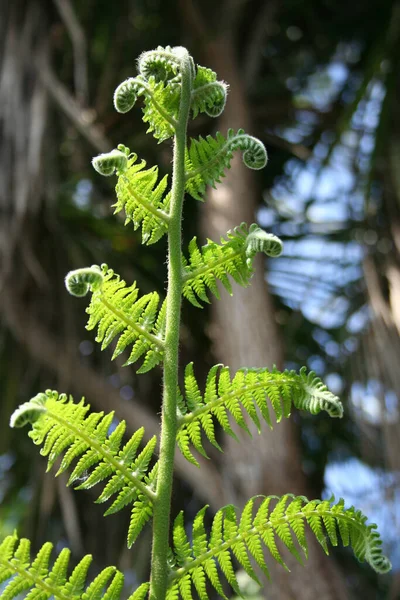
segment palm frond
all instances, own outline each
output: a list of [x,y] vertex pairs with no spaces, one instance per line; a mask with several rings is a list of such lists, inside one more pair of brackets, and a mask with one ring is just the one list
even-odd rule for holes
[[222,572],[233,590],[240,595],[240,591],[233,565],[234,558],[252,579],[259,583],[251,562],[251,558],[269,578],[268,566],[264,554],[263,546],[268,550],[271,558],[286,567],[282,553],[277,544],[278,539],[282,542],[289,553],[302,563],[300,552],[307,558],[307,542],[305,534],[306,523],[328,555],[328,542],[337,547],[339,534],[344,546],[350,545],[359,561],[366,561],[377,573],[386,573],[391,567],[390,562],[383,554],[379,535],[374,524],[368,525],[362,512],[352,507],[346,510],[343,499],[334,505],[334,499],[322,501],[318,500],[309,501],[304,497],[286,495],[281,498],[265,496],[253,517],[256,498],[252,498],[246,505],[239,520],[234,506],[228,505],[217,512],[212,523],[211,534],[207,535],[204,524],[205,509],[201,510],[194,519],[190,543],[184,526],[182,514],[178,515],[174,525],[173,546],[174,563],[170,573],[167,600],[177,599],[192,600],[192,584],[200,599],[204,600],[208,597],[206,588],[207,580],[221,597],[226,598],[220,576]]
[[207,239],[207,244],[199,248],[195,236],[189,244],[189,260],[183,258],[183,295],[195,306],[202,307],[198,299],[204,302],[209,302],[206,292],[207,287],[219,300],[219,293],[217,285],[217,280],[221,281],[226,290],[232,295],[232,288],[228,275],[241,286],[247,287],[253,274],[253,260],[256,253],[262,252],[269,256],[276,257],[282,253],[283,245],[279,238],[262,230],[257,224],[253,224],[248,227],[244,222],[227,233],[227,239],[221,238],[221,245]]
[[77,489],[89,489],[101,482],[108,480],[96,502],[104,503],[114,496],[113,502],[104,515],[109,515],[121,510],[124,506],[133,504],[128,535],[128,545],[131,546],[145,524],[152,515],[152,511],[157,472],[157,464],[149,471],[149,466],[156,444],[156,437],[152,438],[138,454],[139,448],[143,439],[144,429],[140,428],[123,446],[122,441],[126,429],[125,422],[121,421],[114,427],[114,412],[109,413],[105,417],[103,412],[87,414],[90,408],[83,399],[78,403],[74,403],[72,397],[55,391],[47,390],[18,407],[11,417],[10,423],[11,427],[21,427],[27,424],[33,425],[29,435],[36,445],[42,445],[41,454],[48,457],[48,471],[53,467],[57,459],[61,458],[57,476],[71,467],[72,463],[76,462],[68,481],[68,485],[74,484]]
[[271,408],[278,423],[284,417],[289,417],[293,406],[314,414],[324,411],[332,417],[343,417],[343,407],[338,397],[331,393],[319,378],[312,372],[307,373],[305,367],[298,372],[261,369],[241,369],[231,378],[229,367],[217,364],[209,371],[203,395],[201,392],[193,371],[193,363],[189,363],[185,370],[185,397],[180,399],[179,407],[177,443],[182,453],[189,462],[199,465],[191,451],[190,444],[203,456],[207,456],[203,445],[202,432],[217,449],[221,450],[216,438],[215,426],[217,422],[227,434],[237,439],[230,425],[229,413],[240,427],[250,434],[245,415],[249,416],[260,432],[260,416],[272,429]]
[[135,362],[144,355],[143,365],[136,372],[141,373],[147,372],[163,360],[164,350],[164,340],[166,320],[166,306],[165,301],[158,310],[160,298],[156,292],[149,293],[139,298],[139,291],[135,283],[129,286],[105,264],[100,267],[96,266],[72,271],[66,276],[66,285],[71,294],[83,297],[89,290],[93,293],[87,312],[90,316],[86,328],[90,330],[97,328],[96,341],[102,344],[102,350],[109,346],[114,339],[119,336],[112,358],[116,358],[127,348],[133,344],[130,356],[124,365],[129,365]]

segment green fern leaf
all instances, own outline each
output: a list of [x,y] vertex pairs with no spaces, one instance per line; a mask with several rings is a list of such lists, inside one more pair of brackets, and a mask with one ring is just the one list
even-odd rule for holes
[[169,83],[165,84],[161,81],[157,83],[154,77],[150,77],[147,82],[147,86],[148,91],[145,96],[142,120],[149,125],[146,133],[152,133],[159,143],[174,136],[176,129],[176,124],[178,119],[180,96],[180,87]]
[[192,559],[190,544],[185,530],[183,518],[183,511],[181,511],[176,518],[174,523],[173,532],[173,540],[175,549],[176,565],[180,566],[184,564],[188,561]]
[[41,454],[48,457],[48,471],[58,458],[62,457],[57,475],[65,471],[76,461],[68,483],[76,485],[76,489],[89,489],[101,482],[108,480],[96,501],[102,503],[115,498],[105,515],[113,514],[127,505],[133,504],[127,545],[131,546],[144,525],[152,517],[157,471],[157,463],[149,473],[149,463],[153,456],[156,443],[154,436],[138,455],[138,451],[143,439],[144,429],[139,429],[124,446],[122,440],[125,430],[125,422],[121,421],[114,430],[110,433],[114,413],[105,416],[101,413],[93,413],[86,417],[89,407],[82,401],[76,404],[64,394],[49,390],[44,394],[39,394],[15,410],[9,423],[13,427],[21,427],[29,422],[32,426],[29,436],[36,445],[42,445]]
[[[224,538],[233,540],[232,545],[232,551],[237,560],[243,567],[246,572],[256,583],[261,584],[257,577],[251,564],[246,546],[243,540],[238,536],[239,532],[239,526],[238,526],[236,513],[233,507],[230,505],[225,509],[224,530]],[[242,515],[240,527],[240,531],[248,531],[243,520],[247,519]]]
[[49,565],[53,545],[45,542],[32,562],[30,556],[30,541],[24,538],[19,539],[15,534],[4,539],[0,546],[0,583],[5,583],[5,587],[0,594],[0,600],[12,600],[24,592],[26,598],[30,600],[47,600],[53,598],[60,600],[118,600],[122,591],[124,578],[122,574],[114,567],[106,567],[85,589],[88,570],[92,560],[91,555],[86,555],[78,564],[68,579],[67,573],[70,556],[70,551],[65,548],[59,554],[51,569]]
[[87,311],[90,316],[87,326],[88,331],[97,327],[96,341],[101,343],[102,350],[109,346],[114,339],[119,336],[112,358],[116,358],[128,347],[133,345],[130,355],[125,365],[130,365],[144,356],[144,362],[137,372],[142,373],[147,372],[163,360],[164,350],[164,340],[166,320],[166,307],[164,302],[158,312],[159,296],[155,291],[138,298],[139,292],[135,283],[130,286],[104,264],[100,267],[96,266],[72,271],[66,276],[66,287],[73,295],[84,296],[88,291],[92,291],[92,298]]
[[144,600],[148,597],[148,593],[150,586],[151,585],[147,582],[142,584],[141,584],[134,593],[130,596],[129,596],[128,600]]
[[282,243],[275,235],[264,232],[257,224],[252,224],[249,228],[243,223],[227,233],[227,239],[221,238],[221,245],[210,240],[200,249],[197,244],[196,236],[192,239],[189,245],[189,259],[183,258],[183,296],[196,306],[201,307],[199,300],[209,303],[206,293],[207,287],[219,300],[219,293],[216,281],[221,281],[226,290],[232,295],[232,288],[228,275],[239,285],[247,287],[254,272],[253,267],[253,261],[256,254],[262,252],[271,257],[276,257],[281,254],[283,247]]
[[[327,553],[326,533],[333,544],[338,540],[332,534],[332,525],[345,527],[349,534],[348,539],[358,560],[367,561],[377,573],[386,573],[391,567],[390,562],[382,553],[380,538],[375,525],[367,525],[365,516],[353,507],[346,509],[342,500],[335,504],[331,501],[309,501],[305,498],[288,495],[279,498],[266,496],[253,517],[255,498],[251,499],[244,509],[238,526],[236,510],[231,504],[217,512],[213,521],[209,542],[206,541],[203,523],[205,508],[194,518],[191,549],[185,544],[184,554],[188,558],[182,563],[182,542],[181,533],[184,528],[181,516],[176,524],[178,531],[174,536],[179,540],[178,548],[172,548],[177,562],[169,577],[169,589],[174,591],[173,599],[189,597],[181,593],[183,588],[186,595],[191,581],[194,585],[201,600],[205,598],[205,575],[220,596],[224,597],[218,566],[235,592],[240,594],[236,577],[232,564],[233,556],[250,576],[258,581],[249,560],[249,554],[253,556],[260,567],[268,574],[268,570],[262,548],[262,543],[269,550],[273,559],[285,566],[281,551],[276,543],[279,538],[286,546],[288,552],[300,560],[296,542],[307,556],[307,544],[304,533],[304,524],[308,524]],[[321,525],[326,523],[330,523],[324,531]]]
[[225,82],[217,81],[217,76],[215,72],[210,69],[201,66],[197,66],[197,71],[196,76],[193,82],[193,87],[191,95],[191,107],[194,119],[200,113],[205,113],[211,117],[218,117],[223,111],[225,106],[228,86]]
[[[247,546],[249,552],[265,575],[270,580],[270,575],[268,569],[265,564],[264,556],[260,538],[259,536],[254,536],[249,538],[248,537]],[[252,525],[253,508],[255,499],[253,498],[246,503],[242,513],[239,525],[239,533],[244,534],[251,529]],[[254,576],[246,570],[254,580]],[[255,580],[259,583],[258,579]]]
[[142,160],[137,164],[137,154],[131,154],[128,161],[127,168],[124,172],[119,174],[118,181],[116,187],[117,201],[114,206],[116,214],[124,208],[126,216],[125,224],[132,222],[135,230],[142,226],[142,243],[151,244],[156,242],[168,231],[170,200],[170,192],[166,193],[168,178],[167,174],[159,181],[157,166],[145,170],[146,162]]
[[[181,60],[183,55],[180,47],[159,47],[155,50],[143,53],[138,60],[139,76],[128,79],[118,86],[114,95],[114,105],[118,112],[125,113],[132,109],[139,95],[144,98],[143,120],[149,123],[149,129],[160,142],[173,136],[177,125],[179,109],[181,78]],[[198,65],[196,69],[191,58],[193,85],[191,97],[191,108],[194,119],[201,111],[212,117],[218,117],[222,112],[226,103],[227,84],[216,79],[216,74],[211,70]]]
[[137,162],[138,157],[123,145],[119,145],[117,149],[105,154],[101,154],[92,160],[93,167],[102,175],[109,176],[115,173],[119,176],[116,187],[117,201],[114,206],[116,214],[124,209],[126,216],[125,225],[132,221],[135,230],[142,226],[142,240],[144,244],[151,244],[156,242],[168,231],[170,199],[170,192],[165,193],[168,181],[167,174],[158,182],[158,167],[145,169],[147,163],[143,160]]
[[258,170],[264,168],[267,162],[267,153],[265,147],[260,140],[245,133],[241,128],[235,133],[233,129],[229,129],[226,139],[221,133],[217,132],[216,137],[208,136],[204,138],[200,136],[198,140],[192,139],[190,147],[186,154],[185,165],[186,190],[194,199],[203,200],[207,185],[215,186],[222,178],[226,169],[230,169],[230,164],[235,150],[241,150],[243,154],[243,162],[249,168]]
[[[181,76],[180,70],[183,50],[179,47],[164,47],[159,46],[156,50],[145,52],[139,57],[138,64],[139,75],[134,78],[130,78],[119,85],[114,94],[114,104],[117,111],[123,113],[128,112],[134,105],[138,96],[142,96],[144,100],[143,115],[143,120],[149,124],[148,132],[152,132],[155,137],[161,142],[173,136],[176,128],[179,108]],[[194,78],[195,70],[193,61],[191,60]]]
[[142,75],[138,75],[137,77],[129,78],[120,84],[115,91],[114,96],[114,105],[117,111],[121,113],[126,113],[133,107],[136,102],[138,96],[142,96],[144,100],[143,111],[143,121],[149,124],[147,132],[151,132],[158,141],[160,143],[172,137],[175,133],[179,108],[180,90],[179,86],[172,82],[157,81],[155,77],[151,76],[147,79]]
[[285,495],[279,500],[270,515],[270,519],[275,531],[278,536],[298,562],[302,565],[302,560],[292,538],[290,527],[286,519],[286,507],[289,496]]
[[179,584],[177,583],[175,584],[174,584],[167,590],[166,599],[167,600],[178,600],[180,596],[179,589]]
[[343,407],[338,397],[331,393],[318,377],[312,372],[307,373],[303,367],[299,372],[262,369],[241,369],[232,378],[228,367],[217,365],[212,368],[208,374],[204,396],[201,393],[193,371],[193,364],[191,363],[185,368],[185,399],[181,402],[178,414],[178,426],[177,443],[184,457],[194,464],[199,465],[190,449],[190,442],[201,455],[205,455],[201,433],[217,448],[221,449],[216,440],[215,425],[217,421],[225,432],[234,437],[227,413],[231,414],[236,423],[244,430],[250,433],[245,417],[246,413],[260,432],[260,420],[258,412],[272,429],[271,408],[278,422],[284,417],[289,417],[293,406],[314,414],[325,411],[332,417],[343,417]]

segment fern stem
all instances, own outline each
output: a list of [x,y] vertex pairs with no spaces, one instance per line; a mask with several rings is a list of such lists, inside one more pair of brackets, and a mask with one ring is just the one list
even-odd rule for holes
[[125,313],[119,310],[116,306],[111,303],[105,298],[104,294],[101,294],[101,302],[117,317],[126,324],[126,326],[138,332],[151,343],[162,349],[164,348],[164,343],[162,339],[152,334],[128,317],[127,317]]
[[85,441],[89,447],[95,450],[105,459],[106,463],[110,464],[115,468],[116,472],[120,472],[124,477],[128,481],[136,488],[152,501],[154,501],[156,497],[155,493],[137,477],[133,475],[131,470],[126,466],[119,459],[106,449],[106,447],[93,437],[87,434],[83,428],[79,428],[71,421],[63,419],[59,414],[49,411],[48,410],[48,415],[57,422],[73,433],[79,438]]
[[168,232],[168,282],[166,324],[164,370],[164,384],[160,446],[159,468],[153,519],[153,536],[151,570],[150,600],[164,600],[167,591],[168,575],[167,563],[169,539],[170,511],[177,426],[178,355],[182,285],[181,221],[185,186],[185,167],[186,133],[189,114],[192,82],[192,74],[189,54],[185,50],[181,59],[181,91],[179,119],[174,140],[173,172],[171,198],[170,221]]

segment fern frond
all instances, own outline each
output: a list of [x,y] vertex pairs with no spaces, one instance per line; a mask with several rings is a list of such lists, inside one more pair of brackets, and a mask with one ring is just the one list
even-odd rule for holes
[[338,543],[338,530],[344,546],[350,545],[359,561],[366,561],[377,573],[385,573],[391,568],[390,561],[383,555],[380,538],[375,525],[366,523],[367,519],[362,512],[352,507],[346,510],[343,499],[334,505],[334,499],[324,501],[316,500],[309,502],[306,498],[286,495],[281,498],[265,496],[253,517],[255,497],[247,503],[239,520],[235,509],[231,504],[218,511],[214,517],[210,537],[207,536],[204,525],[204,508],[196,517],[193,524],[192,541],[189,545],[181,515],[175,520],[173,553],[176,560],[169,577],[169,589],[174,599],[192,600],[191,589],[192,582],[201,600],[207,598],[206,585],[207,578],[219,595],[225,598],[220,577],[220,570],[235,592],[240,593],[232,562],[234,558],[252,579],[259,583],[250,561],[252,557],[261,569],[268,575],[267,561],[264,556],[263,545],[275,560],[285,567],[284,559],[277,543],[280,539],[291,554],[301,561],[300,550],[307,559],[307,544],[304,532],[306,523],[328,554],[328,540],[335,547]]
[[139,447],[143,439],[144,429],[140,429],[122,446],[122,441],[126,426],[123,420],[113,429],[114,412],[104,416],[104,412],[87,414],[90,406],[84,403],[84,398],[77,404],[64,394],[59,395],[56,391],[47,390],[18,407],[11,417],[10,423],[11,427],[21,427],[28,423],[32,425],[29,435],[36,445],[42,445],[41,454],[48,457],[48,472],[58,458],[62,457],[56,476],[75,465],[69,478],[68,485],[74,484],[77,489],[89,489],[101,482],[107,481],[96,502],[103,503],[113,498],[113,502],[104,515],[109,515],[121,510],[124,506],[133,504],[127,544],[131,546],[152,513],[157,470],[157,462],[150,472],[148,468],[156,445],[156,437],[152,438],[138,454]]
[[18,597],[23,593],[28,600],[46,600],[54,598],[58,600],[119,600],[123,586],[124,576],[114,567],[106,567],[88,586],[86,582],[88,570],[92,560],[91,555],[86,555],[78,564],[68,578],[67,573],[70,556],[70,551],[66,548],[62,549],[51,568],[49,564],[53,547],[51,543],[45,543],[32,561],[30,554],[30,541],[25,538],[18,539],[16,534],[5,538],[0,547],[0,583],[8,582],[0,595],[0,600],[11,600]]
[[244,415],[248,415],[260,431],[260,415],[272,429],[271,408],[278,422],[284,417],[289,417],[293,406],[297,408],[315,414],[325,410],[331,417],[343,417],[343,407],[338,397],[331,393],[319,378],[312,372],[307,373],[305,367],[298,372],[288,370],[281,372],[275,369],[241,369],[231,378],[229,367],[217,364],[209,371],[204,394],[201,393],[193,371],[193,363],[189,363],[185,370],[185,397],[180,403],[178,418],[178,426],[177,443],[182,453],[189,462],[199,465],[191,451],[190,444],[203,456],[207,456],[203,446],[202,432],[217,449],[222,450],[216,440],[215,424],[219,423],[223,430],[235,439],[237,438],[230,425],[229,414],[242,429],[250,434]]
[[66,287],[71,294],[81,296],[85,295],[89,291],[93,292],[89,306],[86,311],[90,316],[86,329],[91,330],[97,328],[96,341],[101,343],[101,350],[105,349],[119,335],[119,339],[113,354],[112,359],[120,355],[125,349],[133,344],[132,352],[124,365],[131,365],[144,355],[143,365],[136,372],[141,373],[147,372],[163,360],[164,350],[164,339],[166,319],[166,306],[164,302],[158,311],[159,296],[155,291],[138,298],[139,292],[135,283],[129,286],[105,264],[100,267],[95,265],[89,268],[79,269],[70,272],[66,277]]
[[217,81],[217,76],[215,72],[210,69],[198,65],[196,76],[193,82],[193,88],[191,94],[191,109],[195,119],[199,113],[205,113],[211,117],[218,117],[223,111],[225,106],[228,86],[224,81]]
[[127,113],[134,105],[138,96],[142,96],[144,100],[142,111],[143,113],[143,121],[148,124],[147,133],[152,133],[159,143],[170,138],[175,134],[179,109],[180,89],[179,85],[170,82],[158,81],[153,76],[146,80],[143,76],[139,75],[137,77],[129,78],[120,84],[115,91],[114,96],[114,105],[117,111],[121,113]]
[[92,164],[98,173],[109,177],[115,172],[118,176],[118,181],[116,187],[117,201],[114,206],[116,214],[124,208],[126,215],[125,225],[132,221],[135,230],[142,226],[142,241],[146,244],[151,244],[156,242],[168,231],[170,198],[170,192],[166,192],[168,176],[166,175],[158,182],[158,167],[145,169],[147,163],[143,160],[137,162],[138,157],[123,145],[119,145],[117,149],[93,158]]
[[247,287],[254,272],[252,267],[254,256],[259,252],[264,252],[267,256],[277,257],[282,253],[283,245],[279,238],[262,230],[257,224],[252,224],[249,228],[243,223],[227,233],[227,239],[221,238],[221,245],[207,239],[207,244],[199,248],[195,236],[189,244],[189,260],[183,258],[183,296],[196,306],[202,307],[197,298],[204,302],[209,302],[206,292],[207,287],[219,300],[219,293],[217,285],[217,280],[221,281],[227,291],[232,295],[232,289],[228,275],[232,277],[234,281],[243,287]]
[[[117,111],[123,113],[128,112],[134,105],[138,96],[144,96],[143,120],[149,124],[148,132],[152,132],[159,143],[173,136],[176,129],[179,111],[181,76],[181,67],[182,57],[187,55],[186,49],[179,47],[159,47],[155,50],[145,52],[138,58],[138,67],[139,73],[138,77],[128,79],[118,86],[114,95],[114,104]],[[195,75],[195,68],[192,58],[190,58],[193,79]]]
[[264,168],[267,162],[267,152],[262,142],[256,138],[247,134],[241,128],[235,133],[233,129],[229,129],[226,139],[221,133],[217,132],[216,137],[208,136],[204,138],[200,136],[198,140],[193,139],[186,155],[185,165],[186,191],[194,198],[202,201],[207,185],[215,186],[224,174],[225,169],[229,168],[235,150],[241,150],[243,154],[243,162],[249,168],[258,170]]
[[158,167],[153,167],[145,170],[146,162],[142,160],[137,164],[137,154],[131,154],[129,158],[126,171],[120,174],[116,187],[117,201],[114,207],[116,213],[124,209],[126,214],[125,224],[132,221],[135,230],[142,226],[142,240],[144,244],[151,244],[156,242],[168,231],[170,200],[170,192],[165,193],[167,186],[168,178],[167,174],[158,182]]

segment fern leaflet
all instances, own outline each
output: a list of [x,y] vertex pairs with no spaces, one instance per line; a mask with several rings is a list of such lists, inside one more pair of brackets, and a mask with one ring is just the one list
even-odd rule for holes
[[278,423],[284,417],[289,417],[293,406],[297,408],[315,414],[325,410],[331,417],[343,417],[343,407],[338,397],[331,393],[319,378],[312,372],[307,373],[304,367],[299,372],[262,369],[240,369],[232,379],[229,368],[218,364],[210,370],[207,378],[204,395],[201,393],[193,371],[193,363],[189,363],[185,370],[185,398],[180,400],[179,406],[177,443],[182,453],[189,462],[199,465],[191,451],[190,444],[203,456],[207,456],[203,446],[202,432],[217,449],[221,449],[216,439],[215,424],[219,423],[223,430],[237,440],[230,424],[228,413],[240,427],[250,434],[244,414],[248,415],[260,432],[260,415],[272,429],[272,422],[270,412],[271,407]]
[[253,517],[256,498],[252,498],[245,507],[239,521],[235,509],[231,504],[216,512],[209,537],[206,532],[204,524],[204,509],[198,513],[194,520],[190,545],[183,523],[183,519],[180,514],[175,521],[173,554],[175,561],[169,577],[168,599],[192,600],[191,588],[193,584],[201,600],[207,598],[206,584],[207,578],[220,596],[225,598],[220,577],[220,570],[236,593],[240,592],[233,566],[234,557],[252,579],[259,582],[251,564],[250,557],[268,576],[268,569],[263,550],[263,545],[269,550],[270,556],[282,565],[286,566],[277,543],[278,539],[286,546],[287,550],[301,562],[300,550],[307,559],[307,544],[304,532],[307,523],[326,553],[328,553],[327,540],[335,547],[338,543],[338,530],[344,546],[351,545],[358,560],[368,562],[377,573],[385,573],[391,568],[390,561],[382,554],[381,541],[374,524],[368,525],[362,512],[352,507],[346,510],[343,499],[334,505],[334,499],[324,501],[316,500],[309,502],[306,498],[286,495],[281,498],[265,497]]
[[256,224],[252,224],[249,228],[243,223],[227,233],[227,239],[221,238],[221,245],[210,240],[200,249],[197,244],[196,236],[192,239],[189,245],[189,260],[183,258],[183,294],[194,306],[201,307],[198,297],[202,302],[209,302],[206,292],[207,287],[219,300],[219,293],[217,285],[217,280],[221,281],[227,291],[232,295],[232,288],[228,275],[232,277],[235,282],[244,287],[248,286],[253,273],[253,260],[256,253],[263,252],[269,256],[276,257],[281,254],[283,247],[282,243],[275,235],[267,233]]
[[96,171],[105,176],[111,176],[115,171],[119,178],[116,187],[117,201],[114,206],[116,214],[124,208],[126,215],[125,225],[132,221],[135,230],[142,226],[142,240],[144,244],[151,244],[156,242],[168,231],[170,198],[170,192],[166,193],[168,175],[166,175],[158,183],[158,167],[153,167],[145,170],[146,164],[144,160],[137,162],[138,157],[123,145],[119,145],[117,149],[105,154],[101,154],[92,160],[92,164]]
[[225,106],[228,86],[225,82],[217,81],[217,76],[215,72],[209,69],[198,65],[196,76],[193,82],[193,88],[191,94],[191,109],[195,119],[199,113],[205,113],[209,116],[214,117],[218,117],[223,111]]
[[165,84],[164,81],[156,81],[155,77],[151,76],[146,80],[141,74],[136,77],[129,78],[120,84],[115,91],[114,98],[114,105],[117,111],[121,113],[126,113],[133,107],[136,102],[138,96],[144,97],[143,116],[143,121],[149,124],[147,132],[152,132],[154,136],[160,143],[172,137],[175,133],[179,106],[180,90],[179,86],[170,84]]
[[125,576],[114,567],[107,567],[86,587],[87,574],[93,558],[87,554],[78,564],[68,578],[67,571],[70,558],[70,551],[66,548],[62,549],[51,569],[49,565],[53,545],[48,542],[44,544],[32,562],[30,555],[30,541],[25,538],[18,539],[16,535],[12,535],[5,538],[0,547],[0,583],[8,582],[0,595],[1,600],[11,600],[20,596],[20,594],[29,592],[26,597],[33,600],[47,600],[53,598],[61,600],[119,600],[122,590]]
[[155,291],[138,298],[139,292],[135,283],[129,286],[105,264],[100,267],[96,266],[72,271],[66,276],[66,285],[71,294],[83,297],[88,291],[92,291],[92,298],[86,312],[90,315],[86,329],[91,330],[97,327],[96,341],[101,343],[102,350],[109,346],[114,339],[119,336],[112,358],[116,358],[129,346],[133,345],[130,355],[125,365],[129,365],[135,362],[144,355],[143,365],[136,372],[141,373],[147,372],[163,360],[164,350],[164,339],[166,320],[166,305],[164,301],[159,311],[159,296]]
[[228,129],[227,139],[221,133],[217,132],[216,137],[208,136],[204,138],[200,136],[198,140],[192,139],[190,147],[186,155],[185,167],[186,173],[186,190],[194,199],[203,200],[207,184],[215,187],[215,183],[219,182],[225,171],[230,165],[234,151],[240,149],[243,153],[243,162],[249,168],[258,170],[264,168],[267,162],[267,153],[265,147],[260,140],[247,134],[241,128],[235,133],[233,129]]
[[152,515],[157,469],[157,463],[149,472],[149,464],[153,456],[157,438],[152,438],[138,454],[138,450],[144,436],[144,428],[139,429],[125,445],[121,446],[126,423],[122,421],[113,429],[114,412],[104,416],[104,412],[87,414],[90,407],[82,401],[76,404],[64,394],[59,395],[56,391],[47,390],[21,405],[13,414],[10,421],[11,427],[21,427],[28,423],[32,425],[29,435],[36,445],[42,445],[41,454],[48,457],[48,471],[52,468],[56,460],[63,454],[57,475],[67,470],[77,460],[69,479],[68,485],[75,484],[76,489],[89,489],[101,482],[108,480],[96,502],[104,503],[114,496],[113,502],[104,515],[112,514],[133,503],[127,544],[131,546],[145,524]]
[[148,593],[150,586],[151,585],[148,582],[141,584],[137,589],[128,599],[129,600],[146,600],[148,597]]

